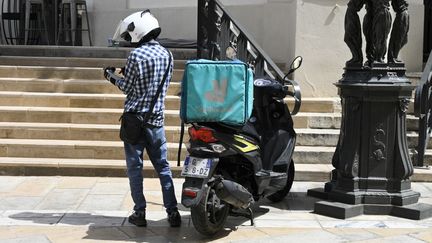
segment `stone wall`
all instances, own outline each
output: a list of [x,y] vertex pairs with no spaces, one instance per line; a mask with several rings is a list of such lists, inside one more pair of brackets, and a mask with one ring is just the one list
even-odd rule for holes
[[[340,79],[345,61],[350,58],[349,50],[343,41],[344,25],[344,17],[348,0],[221,0],[239,21],[254,37],[275,62],[287,65],[297,55],[302,55],[304,59],[303,66],[296,74],[295,78],[300,82],[304,96],[336,96],[336,89],[332,84]],[[196,14],[197,0],[127,0],[123,1],[113,0],[87,0],[94,43],[98,46],[107,46],[108,40],[112,35],[116,26],[121,19],[133,12],[148,8],[157,16],[163,29],[161,37],[177,39],[196,39]],[[410,4],[410,14],[411,22],[409,36],[409,44],[402,50],[401,57],[407,64],[408,71],[413,72],[422,71],[423,31],[423,1],[415,0],[408,0]],[[87,40],[85,35],[83,41]]]
[[[350,52],[344,41],[344,17],[348,0],[297,0],[297,7],[296,46],[295,53],[304,57],[303,67],[297,72],[295,78],[301,82],[302,93],[306,96],[335,96],[337,91],[333,84],[341,78],[345,62],[351,58]],[[400,57],[406,64],[408,72],[419,72],[422,68],[423,42],[424,10],[422,1],[414,0],[408,0],[409,4],[410,22],[409,38],[408,43],[401,52]],[[360,14],[362,19],[365,11],[363,10]]]

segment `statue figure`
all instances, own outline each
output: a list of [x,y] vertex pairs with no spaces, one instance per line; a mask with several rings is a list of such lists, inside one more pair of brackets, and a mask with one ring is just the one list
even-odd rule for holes
[[404,45],[408,42],[409,19],[408,8],[408,3],[404,0],[392,0],[392,4],[393,10],[397,13],[394,21],[389,45],[388,56],[388,63],[396,63],[401,61],[397,59],[400,51]]
[[[366,11],[363,22],[363,32],[366,42],[366,56],[367,60],[365,65],[370,66],[375,63],[385,63],[385,57],[387,50],[387,40],[390,32],[392,19],[390,12],[390,0],[350,0],[345,17],[345,35],[344,39],[352,54],[352,58],[345,64],[348,66],[361,66],[363,62],[361,28],[360,19],[358,13],[365,5]],[[409,24],[409,16],[407,11],[408,7],[406,0],[392,0],[391,6],[396,13],[396,17],[394,22],[390,40],[387,62],[389,63],[401,62],[397,60],[400,49],[407,43],[407,36]]]

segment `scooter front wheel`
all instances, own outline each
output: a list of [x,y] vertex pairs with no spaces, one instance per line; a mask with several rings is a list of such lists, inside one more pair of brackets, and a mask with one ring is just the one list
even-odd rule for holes
[[[274,202],[274,203],[282,201],[284,199],[291,189],[294,179],[295,169],[293,160],[292,159],[288,169],[287,171],[286,168],[288,166],[284,166],[285,171],[286,170],[288,178],[285,186],[283,189],[272,194],[267,197],[270,201]],[[277,169],[274,169],[278,172],[283,172],[283,169],[279,169],[282,171],[278,171]]]
[[206,187],[203,192],[203,196],[197,206],[191,208],[191,216],[193,224],[196,230],[202,234],[209,236],[213,235],[220,231],[223,227],[229,214],[230,206],[219,199],[216,194],[212,188]]

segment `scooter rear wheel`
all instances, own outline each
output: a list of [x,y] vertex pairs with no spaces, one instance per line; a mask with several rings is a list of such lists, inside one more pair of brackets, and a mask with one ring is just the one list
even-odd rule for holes
[[[274,203],[282,201],[287,195],[291,189],[294,179],[295,169],[293,160],[291,160],[291,162],[287,171],[288,177],[285,187],[281,190],[276,192],[275,193],[268,196],[267,198]],[[281,171],[274,170],[277,172],[284,172],[282,168]],[[286,166],[284,166],[285,168],[283,169],[286,169]]]
[[215,234],[220,231],[223,227],[229,214],[230,205],[226,204],[218,198],[212,188],[206,187],[203,192],[204,193],[198,205],[191,208],[191,215],[192,221],[194,226],[197,231],[204,235],[210,236]]

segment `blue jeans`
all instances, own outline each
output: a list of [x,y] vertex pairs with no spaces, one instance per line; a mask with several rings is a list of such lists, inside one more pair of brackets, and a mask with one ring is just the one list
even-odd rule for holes
[[143,192],[143,176],[142,172],[143,166],[143,151],[146,150],[151,161],[159,177],[162,189],[163,197],[163,202],[167,212],[170,212],[177,209],[177,201],[175,195],[172,175],[167,158],[167,147],[164,128],[162,127],[149,127],[151,126],[145,128],[139,144],[135,145],[124,143],[124,147],[125,151],[127,168],[127,174],[129,178],[129,182],[131,191],[131,195],[135,204],[134,209],[136,211],[141,211],[146,209],[146,201]]

